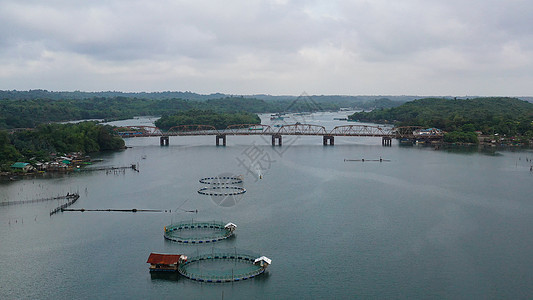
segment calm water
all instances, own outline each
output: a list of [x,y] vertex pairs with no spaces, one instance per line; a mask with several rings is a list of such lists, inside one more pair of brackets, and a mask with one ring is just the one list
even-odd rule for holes
[[[533,294],[533,196],[533,175],[529,170],[533,153],[529,151],[499,151],[491,153],[434,150],[430,147],[382,147],[379,138],[336,138],[334,146],[323,147],[321,137],[284,138],[282,147],[270,147],[270,138],[228,136],[228,147],[215,147],[215,137],[170,137],[170,147],[159,147],[159,138],[138,138],[126,140],[131,149],[101,155],[103,165],[121,166],[139,162],[140,173],[129,170],[119,174],[108,174],[104,171],[80,173],[52,179],[32,179],[0,184],[0,201],[29,199],[80,191],[81,197],[72,208],[141,208],[172,210],[172,213],[145,213],[67,212],[49,217],[49,211],[58,205],[57,201],[17,206],[0,206],[0,299],[42,298],[49,299],[155,298],[224,299],[370,298],[531,298]],[[201,284],[176,276],[156,276],[149,274],[146,260],[150,252],[194,254],[209,251],[210,247],[184,246],[163,240],[163,227],[174,221],[190,219],[231,221],[238,225],[235,238],[217,243],[215,247],[249,250],[271,258],[273,262],[266,274],[253,280],[231,284]],[[235,203],[222,206],[207,196],[197,194],[200,178],[220,174],[243,174],[247,193]],[[343,121],[331,121],[341,115],[332,113],[304,117],[329,128]],[[344,159],[376,159],[381,157],[391,162],[345,162]],[[198,210],[197,215],[180,210]],[[149,124],[146,119],[130,121]]]

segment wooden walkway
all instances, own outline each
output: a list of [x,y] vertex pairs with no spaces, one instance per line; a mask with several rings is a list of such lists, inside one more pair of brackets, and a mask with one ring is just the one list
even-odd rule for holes
[[68,195],[54,197],[25,200],[14,201],[0,202],[0,206],[18,205],[22,204],[26,204],[44,202],[56,200],[68,199],[67,198],[78,194],[66,194]]
[[76,202],[79,198],[79,194],[75,193],[77,194],[67,194],[66,199],[69,200],[65,203],[59,206],[50,212],[50,216],[57,213],[57,212],[62,211],[66,208],[70,206]]

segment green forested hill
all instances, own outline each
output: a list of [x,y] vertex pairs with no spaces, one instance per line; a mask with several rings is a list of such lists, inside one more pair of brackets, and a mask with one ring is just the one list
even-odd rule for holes
[[496,98],[454,99],[441,99],[431,98],[412,101],[395,108],[374,110],[370,112],[353,113],[350,119],[366,122],[389,123],[400,125],[414,125],[439,128],[449,132],[466,132],[481,131],[486,134],[516,135],[533,136],[533,104],[517,98]]
[[245,111],[251,113],[297,112],[326,111],[337,110],[342,107],[356,107],[362,109],[373,109],[381,107],[393,107],[401,104],[401,100],[395,101],[385,98],[354,96],[308,96],[296,97],[292,96],[280,97],[260,95],[256,96],[228,96],[221,94],[202,95],[189,92],[126,93],[118,92],[51,92],[44,90],[31,90],[29,91],[0,91],[0,129],[23,128],[33,128],[39,124],[45,123],[86,119],[124,119],[144,115],[160,116],[174,114],[192,109],[203,110],[209,110],[220,113],[233,113]]
[[112,150],[123,149],[125,144],[121,137],[115,136],[111,126],[100,125],[93,122],[84,122],[76,124],[43,124],[32,130],[27,130],[17,131],[10,134],[6,131],[0,129],[0,170],[9,170],[9,166],[16,161],[45,160],[49,157],[52,152],[60,153],[79,152],[87,153],[105,150]]
[[204,110],[208,109],[219,112],[232,113],[241,111],[256,112],[274,111],[281,108],[283,104],[275,103],[267,103],[260,99],[237,98],[212,99],[204,101],[195,101],[179,99],[170,99],[156,100],[119,97],[112,98],[96,98],[80,100],[58,100],[44,99],[22,100],[0,100],[0,129],[19,128],[33,128],[42,123],[89,119],[121,119],[144,115],[164,115],[173,114],[194,109]]
[[211,125],[218,129],[225,129],[228,125],[245,124],[260,124],[261,120],[256,114],[246,113],[247,112],[233,113],[217,113],[212,111],[194,110],[185,111],[177,114],[168,116],[167,115],[162,117],[155,122],[155,125],[159,128],[166,130],[172,127],[180,125]]

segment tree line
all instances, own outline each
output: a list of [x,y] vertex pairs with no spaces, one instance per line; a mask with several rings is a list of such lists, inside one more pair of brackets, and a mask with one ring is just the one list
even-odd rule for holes
[[[96,97],[80,99],[76,97],[65,98],[75,92],[53,93],[41,90],[35,90],[28,92],[20,92],[0,91],[0,129],[21,128],[32,128],[42,123],[92,119],[104,119],[108,120],[127,119],[136,116],[158,116],[175,114],[193,109],[200,110],[209,110],[220,113],[236,113],[240,112],[257,113],[298,112],[335,111],[343,107],[357,107],[361,109],[371,109],[396,106],[401,103],[384,98],[362,101],[354,98],[317,96],[316,99],[311,97],[277,100],[267,100],[243,97],[228,97],[201,99],[194,98],[190,99],[157,97],[149,98],[140,98],[120,96],[104,97]],[[106,92],[102,95],[120,95],[120,92]],[[51,98],[40,98],[39,96],[54,96]],[[220,94],[212,94],[217,97]],[[175,95],[169,92],[169,95]]]
[[476,130],[485,135],[519,136],[526,139],[533,138],[533,104],[516,98],[500,97],[492,97],[491,98],[453,99],[431,98],[415,100],[394,108],[384,109],[377,109],[370,112],[362,112],[351,115],[350,119],[366,122],[385,123],[390,123],[400,126],[412,126],[435,127],[446,131],[445,142],[477,142]]
[[76,124],[43,124],[38,126],[34,129],[9,132],[5,130],[0,130],[0,169],[6,171],[10,169],[10,165],[17,161],[33,162],[49,160],[51,153],[66,153],[75,152],[88,153],[106,150],[114,150],[123,149],[125,145],[124,141],[119,137],[115,135],[111,126],[98,124],[95,122],[84,122]]
[[163,130],[167,130],[174,126],[185,125],[209,125],[213,126],[217,129],[226,129],[229,125],[242,124],[260,124],[261,120],[257,114],[244,112],[230,113],[220,113],[209,110],[201,110],[194,109],[172,115],[165,115],[156,121],[154,125]]

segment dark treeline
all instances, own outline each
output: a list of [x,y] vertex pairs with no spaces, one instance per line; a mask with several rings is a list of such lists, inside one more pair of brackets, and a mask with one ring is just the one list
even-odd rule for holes
[[44,161],[50,159],[50,153],[66,153],[75,152],[88,153],[106,150],[115,150],[124,148],[124,141],[119,137],[114,135],[112,127],[97,124],[94,122],[84,122],[76,124],[43,124],[31,130],[23,130],[10,133],[4,130],[0,130],[0,168],[3,170],[9,170],[9,166],[16,161]]
[[[230,97],[198,101],[173,98],[169,99],[151,99],[120,97],[98,97],[87,99],[43,99],[30,97],[26,99],[16,93],[23,92],[14,92],[20,97],[0,99],[0,129],[21,128],[33,128],[42,123],[89,119],[125,119],[143,115],[152,115],[156,116],[169,115],[193,109],[200,110],[209,110],[221,113],[247,112],[251,113],[280,112],[304,112],[336,110],[342,107],[350,107],[349,103],[344,101],[322,100],[316,101],[310,97],[304,97],[291,100],[268,101],[254,98],[236,97]],[[391,107],[400,104],[388,99],[375,99],[358,105],[365,109],[370,109],[378,107]],[[51,93],[36,90],[37,95]]]
[[519,99],[502,97],[497,98],[453,99],[437,99],[433,98],[423,99],[408,102],[398,107],[387,109],[379,109],[369,112],[354,113],[349,119],[367,122],[390,123],[400,126],[408,126],[408,125],[438,128],[448,132],[444,139],[449,142],[477,142],[475,131],[480,131],[486,135],[519,136],[527,138],[533,138],[533,104]]
[[184,92],[176,91],[150,92],[131,92],[109,91],[92,92],[74,91],[50,91],[39,89],[26,91],[8,90],[0,90],[0,99],[25,100],[47,99],[54,100],[79,100],[97,98],[113,98],[117,97],[132,98],[152,100],[177,99],[200,101],[212,99],[231,98],[236,98],[240,97],[249,98],[253,98],[268,101],[294,101],[299,98],[306,97],[312,98],[315,102],[334,102],[343,105],[351,106],[354,104],[360,104],[372,101],[379,98],[387,98],[395,102],[402,103],[407,101],[411,101],[419,97],[413,96],[358,96],[336,95],[319,95],[307,96],[305,93],[301,96],[292,96],[288,95],[282,96],[277,96],[265,94],[239,95],[217,93],[207,94],[199,94],[188,91]]
[[156,127],[166,130],[179,125],[209,125],[213,126],[217,129],[226,129],[229,125],[244,124],[260,124],[261,121],[259,117],[255,114],[243,112],[237,113],[218,113],[211,111],[206,111],[193,109],[170,116],[166,115],[162,117],[155,122]]
[[117,97],[130,98],[135,98],[151,100],[173,99],[202,100],[222,98],[228,96],[220,93],[204,95],[191,92],[166,91],[162,92],[131,92],[109,91],[94,92],[72,91],[50,91],[39,89],[34,90],[24,91],[10,90],[0,90],[0,99],[23,100],[35,100],[39,99],[62,100],[79,100],[97,98],[113,98]]

